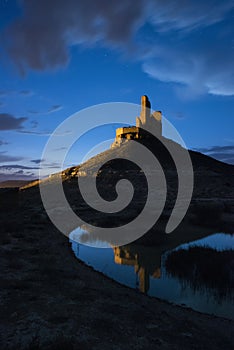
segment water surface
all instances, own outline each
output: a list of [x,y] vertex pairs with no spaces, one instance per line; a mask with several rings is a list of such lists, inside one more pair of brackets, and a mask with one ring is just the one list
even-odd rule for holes
[[[126,286],[139,290],[143,293],[180,305],[186,306],[198,311],[234,319],[234,309],[233,276],[234,252],[234,236],[229,234],[217,233],[190,243],[182,244],[171,250],[167,250],[162,246],[158,245],[154,246],[146,246],[134,244],[115,248],[96,248],[75,242],[76,235],[82,234],[82,229],[71,232],[70,237],[73,251],[77,257],[88,265]],[[190,252],[186,258],[189,261],[183,261],[184,255],[180,253],[182,249],[188,250],[195,246],[202,247],[196,250],[195,260],[190,261]],[[170,268],[167,258],[173,251],[175,264]],[[232,250],[228,256],[229,261],[224,260],[222,252],[226,250]],[[208,252],[212,254],[213,263],[209,263],[209,256]],[[204,272],[207,273],[207,277],[204,281]],[[190,274],[188,267],[192,269]],[[218,266],[214,265],[217,260]],[[212,251],[208,250],[212,247]]]

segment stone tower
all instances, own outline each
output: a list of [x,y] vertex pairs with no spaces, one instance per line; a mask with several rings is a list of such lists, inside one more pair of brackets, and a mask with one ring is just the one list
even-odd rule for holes
[[147,96],[145,95],[144,94],[141,98],[141,112],[140,117],[137,117],[136,120],[136,127],[140,127],[144,125],[146,125],[149,120],[151,112],[151,104]]
[[146,124],[148,119],[149,119],[151,111],[151,104],[147,96],[145,95],[144,94],[141,98],[141,113],[140,118],[143,125]]
[[159,138],[162,137],[162,115],[160,111],[156,111],[151,114],[151,104],[147,96],[143,95],[141,98],[141,110],[140,117],[136,117],[136,126],[123,127],[116,130],[116,137],[114,142],[111,147],[114,147],[121,144],[124,140],[144,139],[147,134],[143,131],[145,130]]
[[140,128],[145,126],[149,130],[153,130],[156,135],[161,136],[162,136],[162,115],[160,111],[156,111],[151,114],[151,104],[147,96],[143,95],[141,98],[141,112],[140,117],[136,117],[136,127]]

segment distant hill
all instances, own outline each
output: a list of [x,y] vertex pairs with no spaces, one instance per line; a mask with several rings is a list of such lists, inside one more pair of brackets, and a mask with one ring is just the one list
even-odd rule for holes
[[0,188],[18,188],[24,186],[28,184],[33,181],[21,180],[6,180],[8,181],[4,181],[0,182]]

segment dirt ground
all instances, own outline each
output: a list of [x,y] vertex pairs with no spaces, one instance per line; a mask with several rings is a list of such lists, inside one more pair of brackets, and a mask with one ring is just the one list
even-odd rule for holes
[[1,224],[0,241],[1,254],[0,285],[1,294],[0,299],[1,308],[0,325],[0,349],[104,349],[145,349],[149,350],[162,349],[233,349],[234,344],[233,339],[234,321],[203,314],[148,297],[134,290],[120,285],[88,267],[76,259],[67,238],[56,230],[45,215],[38,208],[38,214],[29,210],[33,204],[33,200],[24,207],[13,207],[5,200],[0,213]]

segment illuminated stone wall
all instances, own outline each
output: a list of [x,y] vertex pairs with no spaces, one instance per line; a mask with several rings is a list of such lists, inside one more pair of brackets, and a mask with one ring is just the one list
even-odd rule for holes
[[162,137],[162,115],[160,111],[156,111],[151,114],[151,104],[147,96],[145,95],[141,97],[141,112],[140,117],[136,117],[136,126],[118,128],[116,131],[116,138],[114,143],[112,146],[120,145],[121,143],[127,140],[144,138],[146,135],[142,129],[146,129],[152,131],[154,135],[158,135],[158,137]]

